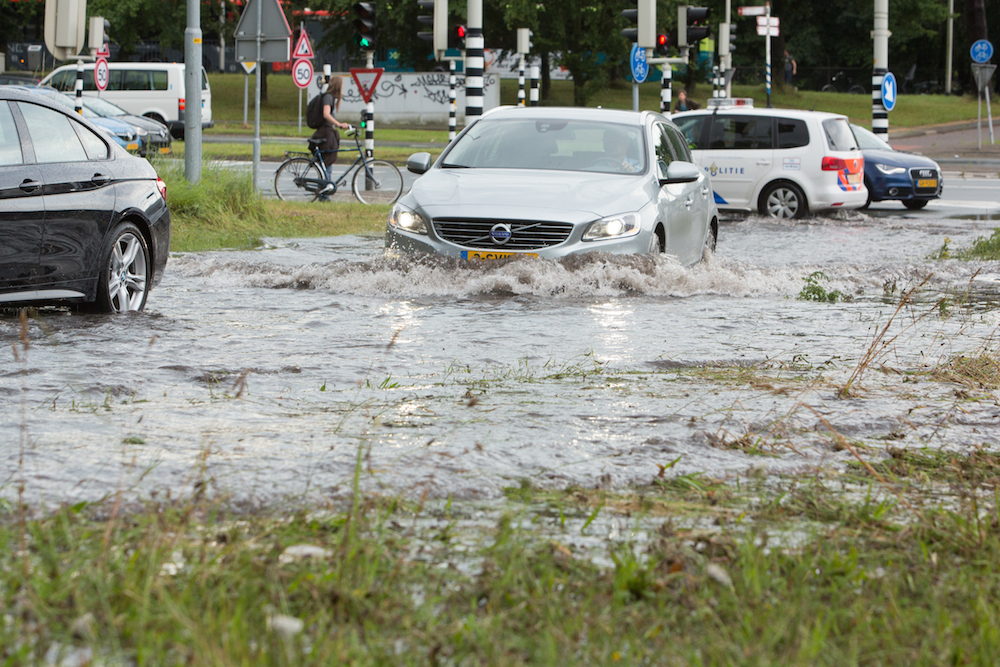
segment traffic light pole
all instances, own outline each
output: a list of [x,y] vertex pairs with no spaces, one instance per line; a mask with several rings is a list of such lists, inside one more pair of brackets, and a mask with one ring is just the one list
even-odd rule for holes
[[872,80],[872,131],[883,140],[888,140],[888,114],[884,106],[882,96],[882,86],[883,80],[888,70],[888,40],[889,36],[888,23],[888,0],[875,0],[874,7],[874,25],[873,38],[874,54]]
[[766,41],[766,94],[767,102],[766,107],[771,108],[772,67],[771,50],[770,21],[771,14],[770,1],[765,4],[765,15],[767,18],[766,24],[767,28]]
[[[185,176],[187,182],[194,183],[199,182],[201,175],[202,149],[202,110],[201,106],[202,90],[202,32],[200,28],[200,0],[187,0],[187,26],[185,33]],[[258,8],[263,3],[258,2]]]

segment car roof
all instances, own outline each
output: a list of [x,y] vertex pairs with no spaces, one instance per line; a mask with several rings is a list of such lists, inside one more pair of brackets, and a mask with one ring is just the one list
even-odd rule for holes
[[26,101],[36,103],[41,103],[55,109],[65,110],[65,106],[48,99],[53,93],[59,93],[55,89],[45,86],[12,84],[10,85],[0,85],[0,99],[14,101]]
[[580,120],[639,125],[644,123],[646,118],[653,112],[643,111],[637,112],[629,110],[575,107],[538,107],[502,106],[491,109],[484,114],[482,118],[497,119],[508,119],[512,118],[542,120],[556,119],[565,120]]
[[835,118],[847,119],[846,115],[837,113],[796,109],[762,108],[739,106],[693,110],[675,113],[671,117],[688,117],[702,115],[711,115],[717,113],[729,115],[762,115],[798,119],[808,119],[812,118],[820,120]]

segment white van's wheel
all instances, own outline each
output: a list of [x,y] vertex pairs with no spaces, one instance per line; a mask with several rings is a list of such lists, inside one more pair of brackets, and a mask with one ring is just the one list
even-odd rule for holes
[[760,214],[779,219],[788,218],[800,218],[807,214],[808,210],[805,195],[799,187],[789,182],[777,182],[768,186],[761,195],[759,203]]

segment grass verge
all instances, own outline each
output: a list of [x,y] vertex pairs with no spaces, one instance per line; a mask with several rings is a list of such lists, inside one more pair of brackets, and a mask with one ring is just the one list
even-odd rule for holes
[[194,185],[185,180],[183,161],[165,160],[156,164],[157,171],[167,184],[172,226],[171,251],[186,252],[224,248],[250,248],[258,246],[262,237],[314,237],[350,234],[382,233],[389,207],[356,203],[294,203],[265,199],[252,186],[247,172],[209,164],[203,165],[201,181]]
[[456,664],[702,665],[991,664],[1000,650],[1000,535],[996,484],[1000,458],[979,449],[965,454],[890,449],[884,462],[833,475],[819,469],[795,476],[717,480],[703,475],[653,476],[648,486],[615,493],[592,488],[545,491],[523,482],[487,508],[454,502],[426,505],[354,492],[353,499],[318,512],[299,509],[233,515],[222,501],[193,500],[126,509],[115,503],[72,506],[38,517],[11,505],[0,518],[0,589],[5,591],[0,656],[11,664],[112,662],[147,664]]

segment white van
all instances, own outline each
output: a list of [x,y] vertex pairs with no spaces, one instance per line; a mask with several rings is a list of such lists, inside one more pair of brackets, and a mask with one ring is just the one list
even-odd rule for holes
[[795,218],[824,209],[856,209],[864,206],[869,196],[863,181],[864,160],[846,116],[821,112],[736,106],[678,113],[670,117],[687,138],[696,162],[711,176],[716,203],[720,209],[756,211],[763,215],[779,218]]
[[[182,137],[184,131],[185,97],[185,65],[180,63],[129,62],[109,62],[110,78],[107,89],[102,92],[96,89],[93,73],[95,63],[85,63],[83,76],[84,94],[105,99],[136,115],[149,117],[167,125],[175,137]],[[60,66],[40,82],[71,94],[75,91],[76,64]],[[202,128],[213,127],[210,86],[204,68],[202,68]]]

